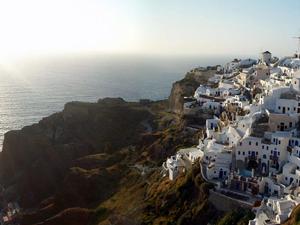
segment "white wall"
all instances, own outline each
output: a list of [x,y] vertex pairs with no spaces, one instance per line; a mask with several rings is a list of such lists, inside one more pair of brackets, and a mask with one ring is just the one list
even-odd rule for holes
[[276,103],[275,110],[276,113],[286,113],[284,114],[293,113],[297,113],[298,109],[298,101],[297,101],[293,99],[276,99]]
[[292,86],[294,90],[299,91],[300,91],[300,78],[293,78],[292,81]]

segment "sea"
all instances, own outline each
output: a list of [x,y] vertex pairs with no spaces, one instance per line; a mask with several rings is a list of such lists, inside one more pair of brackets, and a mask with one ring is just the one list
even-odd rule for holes
[[72,54],[66,55],[34,57],[30,57],[23,59],[0,62],[0,150],[2,149],[2,145],[5,133],[10,130],[20,129],[25,126],[30,125],[53,113],[63,110],[64,104],[71,101],[77,101],[96,102],[99,98],[110,97],[121,97],[129,101],[136,101],[140,99],[148,99],[155,100],[166,99],[169,95],[173,82],[184,77],[185,73],[191,69],[200,66],[223,64],[232,58],[228,57],[198,56],[178,57],[180,56],[154,56],[132,55]]

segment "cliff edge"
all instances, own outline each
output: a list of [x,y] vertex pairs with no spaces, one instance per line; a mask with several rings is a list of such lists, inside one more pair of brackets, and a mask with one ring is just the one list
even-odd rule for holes
[[169,98],[169,108],[171,112],[178,114],[182,114],[183,110],[184,97],[188,97],[193,96],[195,91],[199,86],[201,84],[206,84],[211,76],[215,74],[217,70],[216,66],[212,67],[207,67],[200,70],[198,69],[191,70],[191,71],[187,73],[183,79],[175,82],[172,86],[171,92]]
[[3,187],[0,194],[1,204],[10,201],[17,201],[22,208],[21,225],[70,225],[145,224],[172,224],[189,225],[202,223],[225,224],[246,224],[250,213],[242,211],[226,213],[218,210],[208,201],[209,191],[212,186],[204,181],[201,177],[199,168],[196,164],[187,174],[180,176],[174,183],[161,175],[161,164],[168,157],[172,155],[181,147],[198,145],[199,132],[195,130],[186,128],[186,121],[184,117],[179,116],[182,112],[183,96],[191,95],[200,83],[205,84],[210,76],[215,73],[215,67],[211,67],[200,73],[191,72],[186,75],[184,79],[174,84],[169,100],[152,102],[144,100],[139,102],[127,102],[120,98],[109,98],[101,99],[96,103],[71,102],[66,104],[63,111],[42,119],[39,123],[6,133],[3,146],[3,150],[0,154],[0,182]]

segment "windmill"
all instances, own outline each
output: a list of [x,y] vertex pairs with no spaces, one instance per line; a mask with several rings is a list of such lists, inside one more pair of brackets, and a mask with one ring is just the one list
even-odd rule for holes
[[296,52],[297,57],[300,58],[300,36],[297,36],[292,38],[297,39],[298,39],[298,44]]

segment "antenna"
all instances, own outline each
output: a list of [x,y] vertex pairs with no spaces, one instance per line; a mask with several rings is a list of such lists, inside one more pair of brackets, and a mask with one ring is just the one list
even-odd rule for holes
[[300,58],[300,36],[297,36],[292,38],[297,39],[298,39],[298,44],[296,52],[298,58]]

